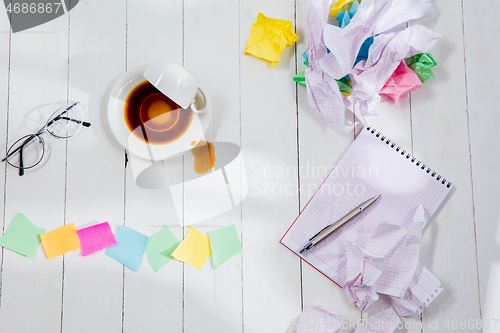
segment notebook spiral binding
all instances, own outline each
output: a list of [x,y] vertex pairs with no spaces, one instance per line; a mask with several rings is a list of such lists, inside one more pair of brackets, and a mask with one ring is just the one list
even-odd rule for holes
[[405,157],[417,166],[421,168],[421,170],[425,172],[438,181],[439,181],[448,188],[450,188],[452,184],[451,182],[446,182],[446,179],[443,178],[430,168],[426,168],[426,165],[419,161],[414,157],[408,153],[399,146],[398,147],[395,143],[391,143],[391,140],[383,136],[381,132],[377,132],[375,128],[367,127],[366,130],[373,134],[378,138],[380,137],[380,139],[392,148],[397,152],[400,152],[401,155]]

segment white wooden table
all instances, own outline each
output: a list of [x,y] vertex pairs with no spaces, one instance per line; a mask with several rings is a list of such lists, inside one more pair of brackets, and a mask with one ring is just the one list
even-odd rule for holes
[[[123,224],[149,235],[166,223],[181,240],[188,228],[181,228],[168,190],[144,190],[135,185],[130,168],[125,166],[125,152],[113,138],[105,117],[107,97],[114,81],[128,69],[170,55],[198,76],[209,89],[214,111],[208,138],[212,141],[230,141],[242,146],[251,193],[240,206],[196,226],[204,232],[235,223],[242,240],[243,252],[214,271],[208,262],[202,270],[174,261],[155,274],[145,259],[138,272],[133,272],[102,253],[83,258],[78,251],[47,261],[41,247],[33,260],[3,249],[1,253],[0,333],[52,332],[291,332],[290,322],[308,305],[323,305],[353,321],[385,309],[388,303],[383,298],[365,315],[347,301],[340,289],[277,242],[326,176],[325,172],[299,174],[299,170],[330,170],[354,139],[353,127],[345,133],[330,131],[308,105],[305,89],[292,82],[293,73],[304,68],[301,56],[306,47],[306,0],[214,0],[210,1],[178,0],[82,0],[68,15],[27,31],[12,34],[5,14],[0,14],[0,144],[2,149],[30,130],[25,123],[27,113],[39,105],[68,99],[83,102],[93,126],[69,141],[47,139],[51,155],[43,166],[19,177],[15,169],[6,166],[0,179],[2,223],[4,231],[19,211],[25,214],[39,226],[51,230],[71,222],[79,226],[95,221],[109,221],[114,229]],[[415,326],[405,332],[500,332],[500,311],[499,192],[498,103],[499,2],[495,1],[434,0],[438,14],[422,23],[444,36],[432,52],[439,64],[434,77],[400,104],[378,104],[379,115],[367,121],[451,181],[456,188],[425,229],[420,260],[442,281],[445,291],[417,318],[405,318],[404,322]],[[274,70],[261,60],[242,54],[252,25],[259,11],[270,17],[292,20],[300,38],[295,47],[286,48]],[[188,168],[180,158],[177,171]],[[484,329],[475,326],[477,319],[483,319]],[[295,171],[277,175],[280,168]],[[459,326],[474,321],[474,328]]]

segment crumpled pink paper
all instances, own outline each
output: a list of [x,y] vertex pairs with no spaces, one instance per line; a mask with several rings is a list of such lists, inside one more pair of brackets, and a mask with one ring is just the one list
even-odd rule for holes
[[371,317],[361,325],[356,328],[355,333],[391,333],[397,328],[401,321],[397,314],[392,307],[387,309],[376,314]]
[[425,308],[428,305],[442,292],[443,288],[439,280],[418,261],[415,273],[405,294],[401,297],[390,296],[392,300],[394,308],[400,316],[419,316]]
[[396,297],[403,297],[407,291],[417,268],[421,239],[421,231],[426,221],[425,213],[422,204],[415,211],[413,222],[408,226],[396,225],[385,222],[381,222],[366,239],[360,239],[357,244],[348,243],[346,247],[346,283],[342,286],[343,292],[351,303],[355,303],[364,313],[379,298],[378,293],[382,293]]
[[322,306],[306,306],[303,310],[296,325],[297,333],[338,333],[342,328],[343,321],[344,319],[343,315],[339,315],[332,312],[326,308]]
[[356,13],[349,24],[342,29],[336,26],[328,24],[324,25],[324,41],[326,45],[331,52],[324,56],[321,62],[324,70],[335,79],[339,79],[345,76],[351,72],[360,48],[364,41],[368,38],[387,31],[398,26],[401,23],[422,19],[428,17],[434,13],[433,7],[428,0],[363,0],[360,5]]
[[382,273],[383,259],[371,256],[355,245],[351,243],[348,244],[346,249],[347,263],[346,271],[347,271],[346,283],[342,286],[342,292],[348,299],[350,303],[355,303],[364,312],[379,298],[378,294],[373,290],[373,285],[374,283]]
[[[363,0],[349,24],[342,29],[327,23],[330,0],[308,0],[308,45],[309,67],[305,71],[305,75],[309,103],[332,129],[344,131],[345,111],[352,104],[340,92],[335,84],[335,79],[340,79],[349,74],[354,88],[352,96],[355,102],[359,103],[361,115],[373,115],[375,105],[380,99],[379,92],[403,59],[416,54],[428,52],[441,35],[421,26],[411,26],[401,31],[403,23],[422,19],[434,14],[434,9],[428,0]],[[367,61],[359,61],[353,70],[353,67],[361,47],[366,39],[374,36],[378,42],[378,53],[376,45],[371,45]]]
[[379,93],[381,95],[386,95],[390,97],[397,103],[406,98],[410,92],[414,91],[422,86],[422,82],[414,71],[409,68],[402,60],[400,64],[389,79]]
[[335,80],[321,69],[319,63],[319,59],[327,54],[327,49],[323,40],[323,27],[326,23],[328,18],[331,0],[308,0],[307,16],[308,26],[307,32],[308,42],[307,54],[309,65],[305,70],[305,75],[308,99],[309,103],[318,113],[321,119],[327,123],[329,127],[335,130],[344,130],[345,126],[345,111],[351,104],[347,97],[341,93]]
[[419,53],[424,53],[429,51],[435,44],[441,36],[435,32],[421,25],[413,25],[401,31],[384,34],[374,37],[374,41],[370,48],[368,59],[357,64],[350,74],[353,85],[353,90],[351,95],[360,106],[360,111],[362,115],[374,115],[374,107],[376,103],[380,101],[379,92],[386,83],[397,68],[402,60]]

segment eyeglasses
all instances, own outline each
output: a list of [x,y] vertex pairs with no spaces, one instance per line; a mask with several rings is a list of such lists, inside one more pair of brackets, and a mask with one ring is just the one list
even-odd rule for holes
[[45,153],[45,141],[41,135],[46,132],[57,138],[69,138],[77,134],[82,127],[90,127],[91,124],[83,121],[83,113],[79,105],[79,101],[69,105],[64,105],[57,109],[48,119],[45,125],[36,132],[22,137],[12,144],[8,150],[6,156],[0,161],[5,162],[6,160],[8,164],[19,169],[19,176],[24,175],[24,170],[33,168],[41,162]]

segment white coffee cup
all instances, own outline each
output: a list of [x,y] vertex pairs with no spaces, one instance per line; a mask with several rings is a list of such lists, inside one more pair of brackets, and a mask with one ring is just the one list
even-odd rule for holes
[[[167,58],[165,59],[161,59],[151,64],[143,74],[144,78],[165,95],[184,109],[191,108],[194,113],[201,114],[207,110],[207,100],[204,92],[198,79],[177,62],[171,58]],[[199,90],[205,102],[203,108],[198,109],[195,104],[195,98]]]
[[173,142],[166,144],[156,144],[150,145],[134,135],[125,120],[124,113],[127,98],[135,88],[146,80],[144,76],[145,71],[152,66],[152,63],[140,65],[126,72],[116,81],[110,93],[107,112],[109,125],[113,135],[117,140],[129,153],[146,160],[151,160],[158,161],[177,157],[188,151],[200,141],[204,138],[204,134],[208,127],[211,119],[211,106],[210,101],[207,97],[209,92],[200,81],[196,81],[200,88],[195,90],[195,108],[203,112],[203,115],[193,111],[193,119],[189,128],[182,136]]

